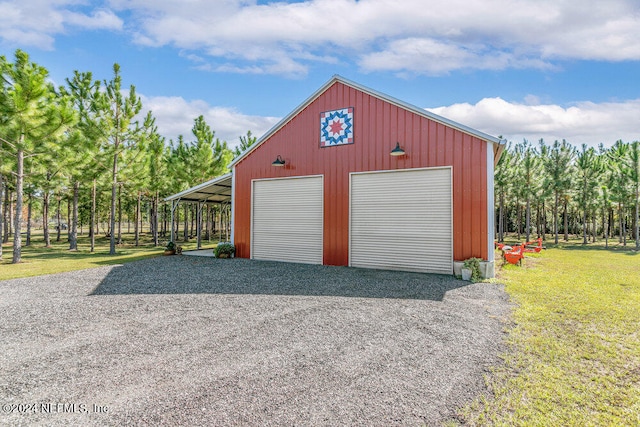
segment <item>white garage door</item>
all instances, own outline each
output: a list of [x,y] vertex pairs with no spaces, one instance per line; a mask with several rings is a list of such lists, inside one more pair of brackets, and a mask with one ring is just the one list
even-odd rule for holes
[[323,180],[322,176],[265,180],[257,180],[253,182],[252,205],[252,247],[251,254],[253,259],[283,261],[316,264],[322,264],[323,258]]
[[351,174],[350,235],[350,265],[356,267],[375,268],[449,274],[453,273],[452,234],[452,189],[450,168],[449,168]]

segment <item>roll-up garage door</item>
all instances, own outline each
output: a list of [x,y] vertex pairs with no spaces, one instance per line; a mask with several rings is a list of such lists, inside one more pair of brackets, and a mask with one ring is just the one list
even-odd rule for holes
[[452,189],[450,168],[437,168],[394,171],[390,172],[357,173],[351,174],[350,232],[350,265],[356,267],[375,268],[449,274],[453,272],[452,217]]
[[253,181],[252,210],[252,246],[251,255],[253,259],[283,261],[316,264],[323,264],[323,176],[306,177],[260,180]]

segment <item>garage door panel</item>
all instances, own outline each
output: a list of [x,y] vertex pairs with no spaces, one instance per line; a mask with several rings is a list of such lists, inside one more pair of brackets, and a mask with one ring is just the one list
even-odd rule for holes
[[[292,234],[280,234],[278,240],[273,241],[273,243],[268,239],[273,236],[264,234],[254,235],[259,241],[260,239],[264,240],[259,244],[260,248],[269,248],[283,246],[283,242],[287,242],[286,245],[288,247],[293,247],[308,248],[309,244],[306,240],[316,240],[321,239],[322,235],[319,234],[315,235],[309,235],[303,236]],[[296,241],[296,239],[301,240],[303,241]]]
[[425,169],[375,173],[353,174],[351,178],[350,232],[350,265],[368,268],[379,268],[452,274],[452,234],[451,171],[447,168],[441,169]]
[[[415,254],[424,255],[429,255],[427,256],[438,258],[442,251],[436,248],[426,248],[424,249],[416,249],[403,251],[403,259],[411,257],[418,256]],[[390,249],[389,247],[385,247],[383,251],[376,249],[369,249],[371,250],[364,249],[359,252],[360,254],[364,255],[368,258],[375,257],[390,259],[387,254]],[[424,262],[428,262],[430,260],[423,260]]]
[[[399,260],[393,260],[386,258],[372,258],[356,266],[362,268],[379,269],[392,270],[429,273],[440,274],[452,274],[452,270],[447,267],[443,267],[440,263],[433,263],[425,262],[422,258]],[[421,267],[420,269],[416,269],[414,265],[420,263]]]
[[[272,229],[268,230],[260,230],[255,232],[255,234],[265,234],[265,233],[270,235],[277,231],[278,232],[289,234],[303,234],[308,233],[313,234],[318,230],[314,231],[313,228],[317,228],[318,224],[313,222],[307,222],[296,224],[296,227],[289,227],[285,224],[265,221],[263,225]],[[281,220],[284,223],[288,222],[291,223],[296,220],[294,218],[289,218],[288,221],[285,219]],[[310,226],[313,229],[309,230]],[[301,225],[301,227],[297,226]]]
[[[418,235],[422,235],[426,236],[426,233],[421,233],[420,230],[413,230],[413,232],[401,233],[402,234],[394,233],[388,233],[370,232],[366,229],[360,229],[363,235],[364,236],[358,237],[358,241],[369,244],[375,244],[377,243],[381,245],[392,243],[400,243],[407,242],[407,240],[415,239]],[[450,244],[451,237],[446,233],[441,232],[436,234],[434,233],[424,238],[429,240],[429,242],[438,242],[447,246]],[[352,234],[356,234],[360,232],[359,230],[352,230]]]
[[323,248],[323,180],[321,176],[267,180],[257,180],[253,182],[252,225],[252,248],[251,255],[253,259],[285,261],[318,264],[322,264]]
[[[361,238],[357,239],[364,245],[359,250],[369,249],[371,247],[376,248],[378,245],[387,249],[392,245],[396,247],[402,247],[402,250],[407,250],[412,246],[406,246],[407,239],[411,239],[415,236],[409,234],[402,236],[378,234],[374,234],[368,238]],[[441,235],[430,239],[426,247],[433,247],[435,251],[441,251],[443,246],[445,251],[450,244],[450,236]],[[426,245],[419,245],[420,247],[424,247]]]

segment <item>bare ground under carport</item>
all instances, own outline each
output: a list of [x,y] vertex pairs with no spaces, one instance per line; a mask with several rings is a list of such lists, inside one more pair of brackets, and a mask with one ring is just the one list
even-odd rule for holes
[[270,262],[174,256],[156,258],[128,264],[39,277],[0,282],[2,357],[0,361],[0,425],[341,425],[436,425],[456,418],[456,409],[485,391],[483,376],[489,366],[498,364],[504,336],[503,329],[511,307],[500,284],[470,284],[447,276]]

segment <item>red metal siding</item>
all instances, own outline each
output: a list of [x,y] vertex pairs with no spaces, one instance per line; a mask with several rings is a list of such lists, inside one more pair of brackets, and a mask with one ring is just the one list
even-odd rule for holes
[[[251,215],[251,183],[252,179],[324,174],[324,265],[348,265],[349,235],[349,173],[354,172],[445,166],[453,166],[453,206],[454,260],[462,260],[474,256],[487,259],[487,196],[486,155],[487,145],[485,141],[431,120],[338,82],[329,88],[278,131],[235,166],[235,203],[234,234],[238,257],[250,257]],[[320,112],[354,106],[354,144],[320,149],[319,138]],[[407,154],[398,158],[389,155],[398,140]],[[270,165],[278,154],[286,161],[285,167],[279,168]]]

